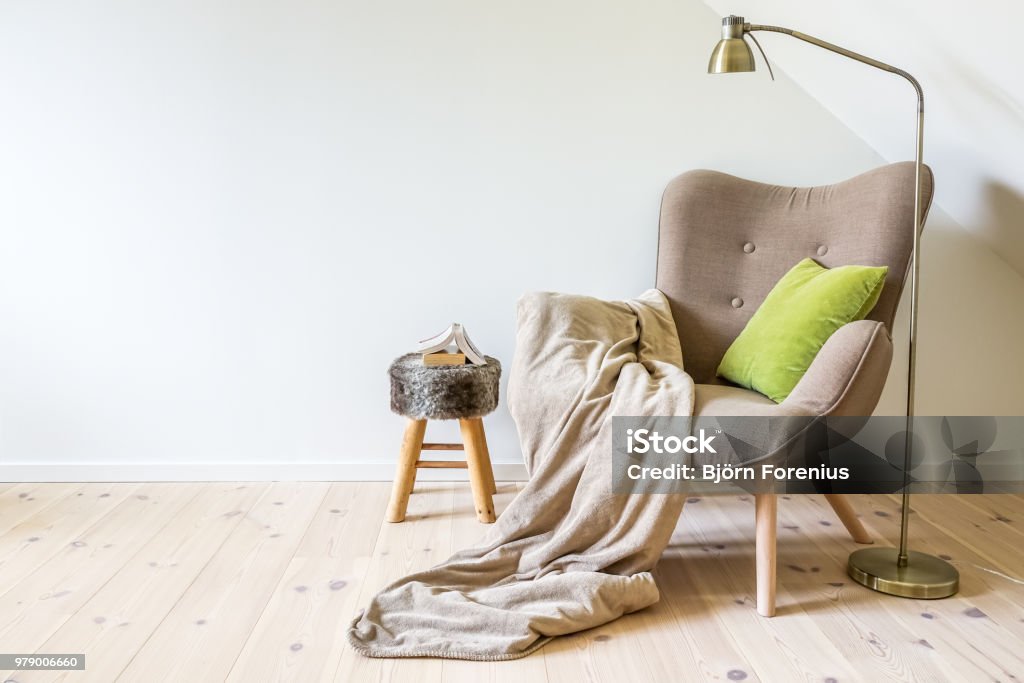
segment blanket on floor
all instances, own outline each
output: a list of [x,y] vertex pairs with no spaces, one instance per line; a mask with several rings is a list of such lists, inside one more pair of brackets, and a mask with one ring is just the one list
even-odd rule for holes
[[457,553],[442,565],[402,578],[381,590],[351,625],[347,635],[354,650],[371,657],[439,657],[478,660],[515,659],[537,650],[553,637],[595,627],[657,602],[660,595],[650,572],[668,542],[684,502],[683,494],[612,494],[612,415],[691,415],[693,404],[693,381],[683,370],[681,349],[667,300],[655,289],[634,300],[613,303],[588,297],[546,293],[527,294],[519,301],[516,349],[508,389],[508,404],[517,425],[530,480],[477,546]]

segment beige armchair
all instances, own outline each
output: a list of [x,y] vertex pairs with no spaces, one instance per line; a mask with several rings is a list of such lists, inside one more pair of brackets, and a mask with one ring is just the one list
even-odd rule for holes
[[[697,384],[695,416],[841,415],[864,416],[872,414],[882,391],[892,357],[891,326],[911,261],[915,183],[913,162],[887,165],[834,185],[798,188],[763,184],[712,171],[690,171],[671,181],[663,197],[659,230],[657,286],[670,301],[683,350],[685,368]],[[827,267],[851,264],[890,267],[883,291],[868,319],[844,325],[827,341],[796,388],[781,404],[715,377],[720,360],[774,285],[795,263],[808,256]],[[774,494],[755,495],[756,527],[757,604],[760,615],[771,616],[775,613],[776,524],[777,500]],[[871,543],[869,536],[844,496],[828,495],[828,501],[856,542]],[[926,214],[933,194],[933,176],[925,167],[922,207]]]

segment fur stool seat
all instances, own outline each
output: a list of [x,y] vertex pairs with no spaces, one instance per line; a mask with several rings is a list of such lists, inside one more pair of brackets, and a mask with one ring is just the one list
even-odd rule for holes
[[[386,516],[388,522],[404,521],[418,468],[464,468],[468,470],[477,517],[481,523],[494,523],[495,516],[492,496],[496,488],[482,420],[482,416],[490,413],[498,406],[501,365],[497,359],[487,356],[487,365],[425,366],[421,354],[412,353],[397,358],[389,368],[392,411],[408,419],[399,457],[398,467]],[[463,443],[423,443],[427,420],[458,419]],[[421,460],[422,451],[451,451],[465,450],[466,460]]]
[[481,417],[492,412],[498,405],[501,364],[496,358],[486,356],[487,365],[435,366],[424,366],[421,354],[412,353],[400,357],[393,362],[389,370],[391,382],[391,411],[412,419],[456,419]]

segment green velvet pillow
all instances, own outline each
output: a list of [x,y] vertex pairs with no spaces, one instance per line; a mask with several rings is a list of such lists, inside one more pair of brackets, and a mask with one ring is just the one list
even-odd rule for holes
[[845,266],[827,269],[807,257],[793,267],[773,288],[737,338],[726,352],[717,370],[718,376],[767,396],[776,402],[781,402],[788,396],[808,369],[820,349],[833,333],[847,323],[865,318],[878,301],[887,272],[887,267]]

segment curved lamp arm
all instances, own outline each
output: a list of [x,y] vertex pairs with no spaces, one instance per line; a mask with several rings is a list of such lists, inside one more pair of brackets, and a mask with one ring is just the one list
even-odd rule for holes
[[915,90],[918,98],[918,110],[923,112],[923,91],[918,81],[910,74],[904,70],[809,35],[804,33],[783,27],[769,25],[747,24],[743,25],[744,32],[749,33],[756,31],[765,31],[786,34],[822,48],[888,72],[896,74],[901,76],[911,83]]

